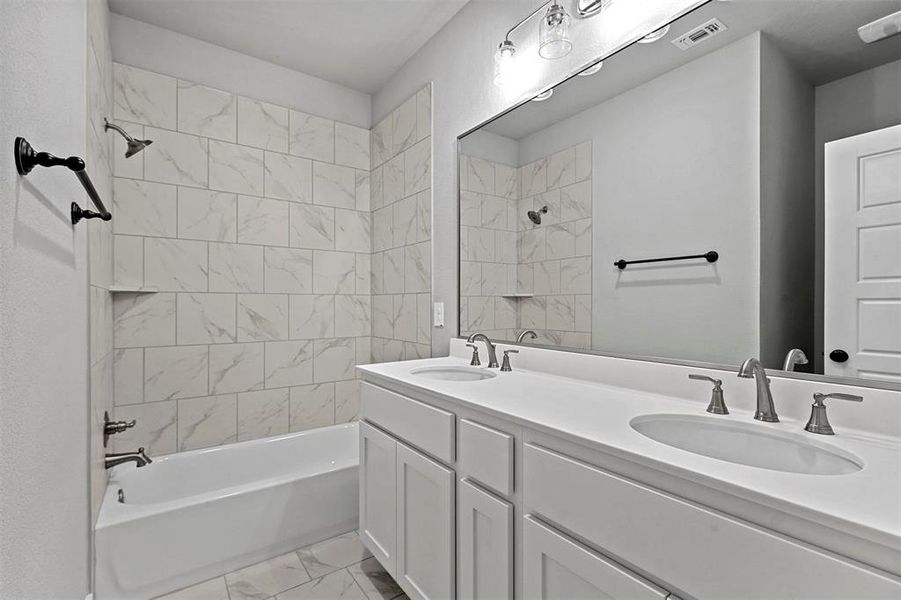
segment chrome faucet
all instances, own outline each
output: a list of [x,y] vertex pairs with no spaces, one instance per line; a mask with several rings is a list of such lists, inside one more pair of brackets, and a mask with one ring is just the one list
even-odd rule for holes
[[539,338],[536,332],[532,330],[525,330],[520,333],[517,339],[517,343],[522,344],[524,339],[528,336],[532,340]]
[[757,407],[753,418],[765,422],[779,422],[778,416],[775,410],[769,384],[770,380],[767,377],[764,368],[758,359],[752,357],[746,360],[739,369],[738,373],[738,377],[743,378],[753,378],[756,380],[757,398]]
[[145,453],[144,447],[140,447],[136,452],[114,453],[109,453],[105,455],[105,468],[108,469],[127,462],[135,462],[137,467],[142,467],[153,462]]
[[497,359],[495,346],[488,337],[487,335],[478,332],[470,335],[466,342],[471,343],[477,340],[484,341],[487,347],[489,359],[488,368],[495,368],[499,367]]
[[809,361],[805,354],[801,349],[793,348],[787,354],[784,362],[783,371],[794,371],[796,365],[806,365]]

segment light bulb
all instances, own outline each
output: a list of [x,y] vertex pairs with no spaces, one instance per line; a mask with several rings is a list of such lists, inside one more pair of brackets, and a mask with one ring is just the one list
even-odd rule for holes
[[656,42],[667,34],[670,28],[669,23],[663,27],[659,29],[654,31],[649,34],[638,40],[638,43],[646,44]]
[[497,86],[505,86],[511,79],[514,66],[514,58],[516,50],[515,46],[510,40],[506,40],[499,44],[495,56],[495,74],[494,81]]
[[568,36],[569,31],[570,17],[563,7],[554,0],[547,12],[542,19],[540,25],[539,55],[546,59],[556,59],[566,56],[572,50],[572,42]]
[[595,74],[600,71],[603,66],[603,61],[599,61],[593,65],[588,67],[582,71],[577,74],[578,76],[583,77],[589,76]]

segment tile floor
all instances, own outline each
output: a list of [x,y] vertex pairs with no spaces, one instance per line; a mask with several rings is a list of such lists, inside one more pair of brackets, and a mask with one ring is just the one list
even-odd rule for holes
[[356,532],[350,532],[175,592],[159,598],[160,600],[408,600],[406,596],[391,577],[362,545]]

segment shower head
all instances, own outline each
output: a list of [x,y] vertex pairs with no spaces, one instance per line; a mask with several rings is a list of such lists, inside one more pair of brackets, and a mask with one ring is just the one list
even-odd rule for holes
[[541,215],[548,212],[548,206],[544,206],[537,211],[532,210],[527,213],[528,218],[536,225],[540,225],[542,220]]
[[126,140],[127,146],[125,157],[128,158],[138,153],[147,146],[153,143],[152,140],[136,140],[123,129],[105,119],[105,130],[109,130],[112,129],[118,132]]

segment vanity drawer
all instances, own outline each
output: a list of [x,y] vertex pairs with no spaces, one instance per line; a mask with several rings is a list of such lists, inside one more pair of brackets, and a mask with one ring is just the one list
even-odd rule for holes
[[621,598],[633,600],[666,600],[667,592],[588,548],[551,529],[530,515],[526,515],[523,520],[523,595],[526,600],[559,600],[573,598]]
[[453,463],[455,458],[455,415],[407,397],[367,383],[361,383],[361,416],[447,464]]
[[698,598],[737,598],[742,597],[779,598],[858,599],[899,597],[901,584],[875,572],[870,571],[797,541],[792,541],[773,533],[625,479],[583,462],[531,444],[524,446],[523,483],[524,511],[534,512],[550,522],[579,536],[622,561],[639,567],[667,585]]
[[464,418],[459,421],[459,442],[458,446],[459,460],[458,470],[467,476],[503,495],[511,496],[514,490],[514,437],[469,419]]

